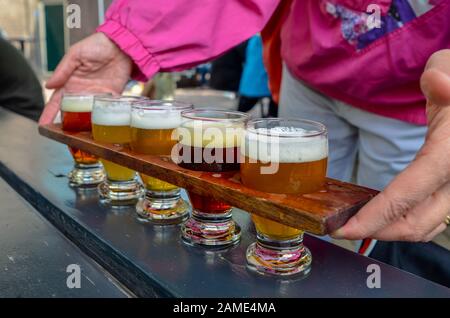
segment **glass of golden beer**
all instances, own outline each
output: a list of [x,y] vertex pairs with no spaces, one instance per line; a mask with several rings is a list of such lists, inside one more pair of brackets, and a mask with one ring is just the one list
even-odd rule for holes
[[[118,97],[95,97],[92,114],[92,132],[94,140],[105,143],[110,143],[128,149],[131,141],[131,106],[133,102],[139,99],[138,97],[129,97],[122,96]],[[138,180],[136,172],[128,168],[117,164],[105,159],[101,159],[106,172],[107,179],[99,185],[98,189],[101,201],[115,206],[136,204],[138,200],[143,194],[143,189]]]
[[[72,132],[91,131],[91,115],[94,99],[94,95],[90,94],[80,94],[64,93],[61,105],[62,129],[67,132]],[[75,162],[73,170],[69,174],[69,184],[74,187],[91,187],[96,186],[103,181],[105,176],[103,168],[97,157],[88,153],[73,147],[69,147],[69,149]]]
[[[242,112],[201,109],[186,111],[182,112],[183,122],[178,129],[179,141],[179,157],[177,161],[180,166],[191,170],[221,173],[239,171],[239,156],[240,138],[243,132],[248,115]],[[232,218],[232,207],[228,204],[210,196],[201,195],[188,191],[193,208],[192,215],[182,226],[182,238],[189,244],[222,247],[233,245],[239,242],[241,233],[240,228]]]
[[[326,178],[328,151],[328,141],[326,127],[320,123],[299,119],[289,119],[269,118],[252,120],[247,123],[241,147],[241,153],[242,157],[240,170],[242,183],[249,188],[270,193],[301,195],[318,191],[324,186]],[[279,275],[307,274],[310,270],[312,258],[310,251],[303,244],[303,231],[284,225],[263,217],[253,214],[252,218],[257,231],[257,241],[249,246],[246,254],[248,266],[251,270],[261,273]]]
[[[176,129],[180,126],[182,119],[181,112],[193,108],[192,104],[173,101],[141,100],[132,104],[131,125],[131,148],[134,153],[163,156],[170,156],[177,143]],[[140,175],[144,183],[146,190],[145,197],[138,202],[136,209],[138,216],[138,220],[145,222],[151,222],[157,224],[177,224],[186,220],[189,213],[189,205],[181,198],[180,189],[176,186],[158,179],[141,173]]]

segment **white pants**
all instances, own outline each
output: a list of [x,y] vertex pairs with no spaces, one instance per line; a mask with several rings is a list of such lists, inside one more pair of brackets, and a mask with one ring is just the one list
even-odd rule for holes
[[[285,66],[283,72],[279,105],[279,117],[286,118],[302,118],[321,122],[327,127],[329,139],[329,158],[327,175],[332,178],[349,182],[356,171],[356,183],[374,189],[381,190],[400,172],[413,160],[424,141],[427,127],[415,125],[370,113],[344,103],[325,96],[309,88],[292,76]],[[364,255],[368,256],[376,243],[375,239],[365,251]],[[357,170],[353,171],[357,158],[358,160]],[[357,250],[361,245],[362,241],[357,241]],[[330,237],[324,237],[326,241]]]
[[320,122],[327,126],[329,137],[329,158],[328,177],[350,182],[357,157],[358,163],[356,174],[356,183],[375,189],[381,190],[401,171],[412,161],[423,143],[427,128],[426,126],[420,126],[385,117],[370,113],[336,100],[327,97],[309,88],[293,77],[285,66],[283,73],[279,109],[279,116],[286,118],[304,118]]

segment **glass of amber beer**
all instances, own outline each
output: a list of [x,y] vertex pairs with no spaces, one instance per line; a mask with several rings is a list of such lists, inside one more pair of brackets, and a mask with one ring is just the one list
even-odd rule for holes
[[[178,129],[180,158],[177,159],[179,166],[192,170],[220,173],[239,171],[239,156],[240,138],[243,132],[248,115],[242,112],[201,109],[187,111],[182,112],[183,122]],[[209,196],[200,195],[189,191],[188,193],[193,207],[192,216],[183,224],[182,235],[185,242],[198,245],[224,247],[236,244],[240,239],[241,232],[240,228],[232,219],[232,207],[226,203]]]
[[[64,93],[61,105],[62,127],[63,131],[72,132],[91,131],[91,114],[93,105],[94,95],[90,94],[80,94]],[[89,187],[96,186],[103,181],[105,176],[103,168],[97,157],[88,153],[73,147],[69,147],[69,149],[75,162],[74,168],[69,174],[69,182],[72,187]]]
[[[326,176],[328,152],[328,143],[326,127],[320,123],[299,119],[287,119],[270,118],[250,120],[247,124],[242,143],[241,152],[242,157],[240,170],[242,183],[249,188],[269,193],[288,194],[306,194],[320,190],[324,186]],[[299,230],[253,214],[252,218],[257,231],[257,242],[251,244],[247,250],[247,261],[250,269],[258,272],[279,275],[305,274],[309,272],[312,259],[310,251],[303,244],[303,232]]]
[[[94,140],[101,142],[113,144],[128,149],[131,141],[131,129],[130,125],[131,119],[131,106],[133,102],[139,99],[139,97],[132,97],[121,96],[117,97],[95,97],[92,114],[92,132]],[[98,189],[101,201],[115,206],[135,204],[144,192],[137,178],[136,172],[132,170],[105,159],[101,159],[106,172],[107,179],[99,185]]]
[[[180,112],[194,108],[191,104],[173,101],[142,100],[132,104],[131,125],[131,148],[134,153],[163,156],[169,156],[177,143],[176,129],[180,126],[182,120]],[[144,183],[146,190],[145,198],[139,200],[136,209],[138,216],[138,220],[145,222],[149,221],[156,224],[177,224],[186,220],[189,213],[189,205],[181,198],[180,189],[176,186],[158,179],[141,173],[140,175]]]

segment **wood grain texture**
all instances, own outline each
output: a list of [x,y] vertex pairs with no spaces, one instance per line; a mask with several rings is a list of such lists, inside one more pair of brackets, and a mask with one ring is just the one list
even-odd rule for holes
[[128,149],[110,144],[100,143],[93,140],[90,133],[86,132],[72,133],[63,132],[60,126],[54,124],[39,127],[40,134],[54,140],[80,149],[143,173],[147,174],[199,194],[209,196],[226,202],[241,209],[317,235],[326,235],[340,227],[366,203],[378,193],[374,190],[328,178],[324,190],[309,194],[299,195],[270,194],[247,188],[240,183],[240,177],[238,172],[226,173],[212,173],[193,171],[182,168],[173,163],[169,156],[136,155]]

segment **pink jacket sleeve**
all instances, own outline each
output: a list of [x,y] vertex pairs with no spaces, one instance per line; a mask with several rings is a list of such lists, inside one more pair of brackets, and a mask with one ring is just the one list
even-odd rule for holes
[[105,34],[121,48],[125,53],[131,57],[137,67],[133,74],[133,78],[140,80],[146,80],[159,71],[174,71],[181,70],[214,58],[260,31],[269,19],[281,0],[133,0],[115,0],[107,11],[105,23],[98,27],[97,31]]

